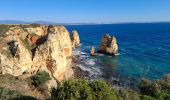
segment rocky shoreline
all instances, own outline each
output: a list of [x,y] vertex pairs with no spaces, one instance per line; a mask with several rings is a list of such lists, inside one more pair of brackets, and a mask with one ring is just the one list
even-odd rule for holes
[[[37,91],[37,94],[29,95],[42,99],[38,94],[42,94],[35,87],[35,86],[31,84],[27,84],[26,81],[32,77],[37,75],[37,74],[45,71],[49,76],[50,80],[44,83],[46,87],[44,94],[49,96],[52,88],[57,88],[60,84],[63,81],[71,79],[79,79],[92,80],[92,76],[90,76],[90,72],[84,70],[77,65],[83,59],[79,59],[79,55],[74,55],[73,53],[74,49],[80,47],[80,38],[78,32],[74,30],[70,34],[64,26],[54,26],[36,25],[6,25],[7,29],[1,33],[0,47],[2,48],[0,51],[0,69],[1,75],[11,75],[17,80],[13,81],[25,82],[24,84],[30,88],[30,91]],[[102,39],[98,52],[106,54],[114,55],[118,52],[118,48],[116,40],[114,37],[110,37],[107,33]],[[96,56],[94,48],[91,51],[91,56]],[[12,87],[12,89],[16,90],[16,87]],[[1,88],[5,85],[0,85]],[[45,77],[47,76],[42,76]]]
[[[14,25],[12,26],[8,26],[8,29],[0,37],[0,47],[3,49],[0,49],[0,92],[11,93],[18,93],[26,97],[31,97],[31,100],[35,98],[35,99],[45,100],[53,97],[58,98],[59,92],[64,93],[65,92],[67,96],[69,91],[73,92],[71,90],[81,89],[80,87],[87,89],[88,87],[87,84],[95,83],[94,86],[98,86],[103,79],[105,81],[101,82],[106,85],[101,89],[105,88],[108,83],[110,84],[108,88],[108,90],[112,89],[117,92],[116,94],[121,91],[125,93],[120,93],[119,96],[122,97],[129,98],[129,96],[123,96],[128,91],[130,94],[135,93],[133,95],[138,93],[138,99],[141,95],[139,92],[133,88],[134,84],[131,84],[130,81],[136,81],[130,78],[128,80],[125,85],[122,81],[124,79],[112,74],[108,77],[104,75],[112,69],[108,69],[104,66],[107,69],[105,73],[96,59],[101,57],[105,57],[105,55],[109,55],[107,60],[104,60],[104,62],[118,54],[118,46],[116,38],[107,34],[103,36],[99,45],[97,52],[93,46],[89,51],[89,53],[81,51],[81,49],[75,49],[77,48],[81,48],[80,43],[80,38],[78,32],[74,30],[70,34],[64,26],[60,26],[26,25]],[[163,80],[158,81],[158,85],[169,85],[163,83],[169,83],[169,75]],[[154,89],[157,89],[157,85],[153,82],[149,82],[149,86],[150,86]],[[135,89],[141,89],[139,86]],[[61,90],[60,89],[64,89],[64,92]],[[152,85],[156,86],[153,88]],[[55,94],[53,94],[53,89],[54,91]],[[93,66],[96,64],[98,66]],[[86,85],[87,87],[82,87]],[[69,87],[75,88],[73,89]],[[83,92],[79,91],[81,93]]]
[[72,67],[74,71],[74,78],[77,79],[87,79],[85,78],[89,77],[89,72],[83,70],[79,67],[77,66],[78,58],[77,60],[76,56],[74,56],[73,59],[72,65],[75,67]]

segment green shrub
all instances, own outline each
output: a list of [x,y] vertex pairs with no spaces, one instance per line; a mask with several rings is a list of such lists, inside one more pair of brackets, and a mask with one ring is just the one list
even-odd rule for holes
[[16,98],[20,96],[20,94],[18,92],[14,91],[8,89],[0,88],[0,100],[7,100],[12,98]]
[[20,93],[16,91],[3,88],[0,88],[0,100],[36,100],[38,99],[28,96],[24,96]]
[[158,94],[157,97],[159,100],[170,100],[170,94],[165,92],[162,92]]
[[145,95],[150,96],[159,100],[170,100],[170,84],[169,86],[170,80],[170,75],[168,75],[162,80],[152,81],[152,82],[148,80],[144,79],[142,79],[139,85],[139,88],[142,95]]
[[95,81],[91,82],[91,83],[84,80],[68,80],[70,81],[65,81],[62,85],[55,90],[55,88],[52,92],[52,99],[57,100],[117,100],[117,96],[116,95],[109,85],[102,81]]
[[139,86],[138,86],[141,94],[146,95],[150,94],[150,88],[149,90],[151,83],[150,81],[145,79],[141,79],[141,82],[139,84]]
[[142,79],[139,85],[139,87],[141,94],[146,95],[152,96],[156,96],[157,94],[161,92],[161,87],[156,81],[154,82],[148,81],[150,80]]
[[165,75],[165,76],[163,80],[160,80],[158,81],[161,86],[162,90],[165,91],[170,92],[170,74],[169,74]]
[[120,89],[118,95],[119,93],[119,99],[122,100],[140,100],[140,96],[137,92],[127,89]]
[[112,86],[109,86],[106,82],[102,81],[94,81],[90,83],[90,86],[94,95],[94,100],[117,100],[117,97],[114,91],[111,87]]
[[35,98],[34,97],[26,96],[25,96],[21,96],[16,98],[10,99],[13,100],[39,100]]
[[92,92],[91,88],[90,88],[88,83],[86,81],[82,80],[68,80],[70,81],[65,81],[58,89],[53,91],[52,94],[52,99],[63,100],[92,100],[93,96],[92,98],[93,95],[91,94]]
[[8,25],[0,25],[0,36],[7,32],[10,28],[12,26]]
[[41,71],[43,72],[39,72],[35,75],[31,77],[31,81],[32,85],[33,85],[38,88],[41,88],[45,82],[51,79],[49,73],[45,72],[47,71]]
[[26,49],[30,51],[32,48],[31,49],[31,45],[26,37],[25,39],[20,38],[21,42],[22,42]]
[[141,95],[140,99],[143,100],[154,100],[156,99],[150,96],[145,95]]

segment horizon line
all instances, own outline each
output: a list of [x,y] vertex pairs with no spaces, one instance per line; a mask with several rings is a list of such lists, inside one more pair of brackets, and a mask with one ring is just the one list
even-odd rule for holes
[[[35,23],[40,24],[57,24],[72,25],[85,25],[83,24],[88,25],[86,24],[93,25],[97,24],[95,25],[100,24],[98,25],[103,24],[136,24],[140,23],[138,24],[142,23],[140,24],[145,23],[170,23],[170,21],[140,21],[136,22],[138,21],[134,22],[86,22],[88,23],[84,22],[67,22],[69,23],[64,22],[60,22],[46,21],[29,21],[17,20],[0,20],[0,24],[11,24],[16,23],[21,24],[25,23],[26,24],[33,24],[33,23],[37,24]],[[7,21],[6,22],[8,23],[1,23],[3,22]],[[12,22],[13,21],[13,23],[10,23],[10,21]],[[17,22],[14,22],[15,21]]]

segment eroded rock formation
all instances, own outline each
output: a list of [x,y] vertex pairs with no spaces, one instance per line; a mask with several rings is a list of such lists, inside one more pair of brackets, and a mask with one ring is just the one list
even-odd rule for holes
[[94,47],[91,47],[90,51],[90,55],[93,56],[95,56],[95,51]]
[[[14,76],[19,76],[25,74],[23,73],[28,73],[32,74],[37,72],[39,70],[47,70],[47,72],[49,72],[52,77],[59,81],[63,80],[66,76],[66,72],[69,65],[69,61],[71,63],[70,56],[72,56],[72,44],[71,39],[69,33],[65,27],[61,26],[38,26],[34,27],[27,25],[23,26],[16,25],[12,26],[11,26],[9,30],[0,37],[0,48],[1,46],[0,53],[0,65],[1,73],[4,74],[10,74]],[[74,31],[74,44],[77,46],[79,42],[76,31],[75,33]]]
[[112,55],[116,55],[118,52],[118,47],[116,39],[113,35],[112,38],[109,34],[105,34],[102,39],[100,44],[98,52],[101,53]]
[[73,32],[72,30],[72,44],[73,48],[79,47],[80,45],[80,41],[78,32],[74,30]]

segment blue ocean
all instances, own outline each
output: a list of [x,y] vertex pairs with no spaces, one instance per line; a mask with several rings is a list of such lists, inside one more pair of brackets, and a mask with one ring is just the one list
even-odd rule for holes
[[[105,79],[111,81],[118,80],[122,82],[123,83],[125,83],[130,80],[130,81],[137,82],[142,78],[151,79],[149,80],[154,80],[163,78],[166,74],[170,73],[170,23],[132,23],[128,24],[118,24],[96,25],[69,25],[65,27],[69,30],[70,33],[72,30],[77,30],[79,33],[81,42],[81,46],[80,48],[75,50],[75,54],[80,55],[79,57],[80,61],[77,65],[84,70],[89,71],[89,72],[93,78],[101,79]],[[104,34],[105,34],[108,33],[112,36],[115,36],[117,40],[119,48],[119,55],[113,57],[105,55],[98,56],[94,57],[90,57],[89,53],[90,51],[91,46],[94,46],[96,51],[97,51],[99,45]]]

